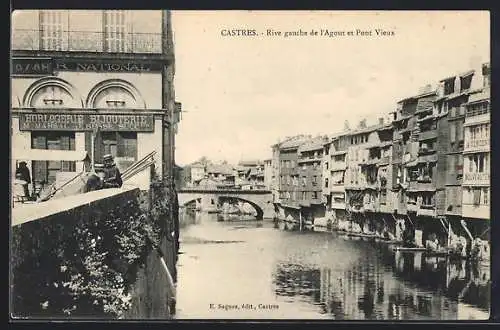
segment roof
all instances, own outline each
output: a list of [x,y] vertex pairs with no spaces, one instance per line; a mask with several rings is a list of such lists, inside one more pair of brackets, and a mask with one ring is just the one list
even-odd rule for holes
[[259,160],[241,160],[238,164],[238,165],[245,166],[253,166],[262,165],[263,163],[263,161]]
[[282,149],[297,148],[305,142],[310,139],[311,139],[311,136],[294,136],[296,137],[291,137],[284,141],[278,144],[279,148]]
[[479,93],[473,94],[469,96],[468,104],[469,104],[491,99],[490,98],[490,88],[485,88]]
[[219,173],[225,175],[232,175],[233,173],[233,167],[229,165],[221,164],[214,164],[212,165],[208,165],[207,168],[207,173]]
[[192,168],[195,167],[204,167],[206,166],[202,163],[200,162],[197,162],[193,163],[189,165],[188,166]]
[[359,134],[373,132],[386,125],[375,124],[377,125],[372,125],[365,128],[361,128],[354,130],[349,133],[349,135],[355,135]]
[[401,100],[396,103],[401,103],[407,101],[413,100],[417,100],[424,97],[433,95],[437,95],[437,88],[433,88],[433,90],[428,92],[423,93],[415,95],[415,96],[408,97]]
[[299,152],[311,151],[318,150],[322,150],[324,146],[324,142],[328,139],[326,137],[322,136],[321,137],[317,137],[303,143],[298,149]]

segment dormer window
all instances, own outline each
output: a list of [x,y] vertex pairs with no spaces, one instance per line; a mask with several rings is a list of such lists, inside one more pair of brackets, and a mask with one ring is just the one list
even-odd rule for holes
[[454,93],[455,91],[455,77],[448,79],[444,81],[444,95],[448,95]]
[[461,92],[468,90],[471,88],[471,84],[473,75],[473,73],[468,73],[470,74],[460,77],[460,88]]

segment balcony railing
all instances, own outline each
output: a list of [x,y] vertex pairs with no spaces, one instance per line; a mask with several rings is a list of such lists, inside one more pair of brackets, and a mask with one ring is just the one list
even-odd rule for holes
[[480,149],[478,150],[488,149],[490,145],[490,139],[486,138],[483,138],[481,139],[466,140],[465,142],[464,151],[473,150]]
[[489,103],[488,106],[476,110],[468,109],[466,112],[466,117],[470,117],[477,116],[485,114],[490,113],[491,107]]
[[436,212],[435,205],[430,205],[422,204],[418,210],[417,211],[417,215],[428,216],[436,217]]
[[490,173],[488,172],[484,172],[480,173],[476,172],[477,173],[472,173],[468,172],[470,173],[464,173],[463,180],[463,184],[466,185],[489,185],[490,183]]
[[74,51],[97,52],[124,53],[162,53],[162,33],[114,33],[79,31],[60,31],[59,33],[47,35],[49,38],[42,37],[42,30],[34,30],[14,29],[12,37],[12,50],[34,50],[57,51]]
[[421,132],[420,131],[418,140],[421,141],[426,140],[433,139],[437,138],[437,130],[430,130],[428,131]]
[[428,155],[432,154],[436,152],[436,150],[432,148],[433,149],[425,148],[420,148],[418,151],[418,155]]

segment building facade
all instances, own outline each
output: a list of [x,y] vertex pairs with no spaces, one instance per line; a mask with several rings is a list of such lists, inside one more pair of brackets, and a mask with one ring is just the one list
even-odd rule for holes
[[347,157],[347,149],[349,145],[350,138],[348,132],[334,136],[325,144],[325,149],[324,153],[325,157],[323,176],[324,185],[323,186],[323,194],[326,200],[326,214],[327,218],[334,222],[347,220],[344,183]]
[[483,227],[489,227],[491,198],[490,189],[490,169],[491,165],[490,146],[490,116],[491,111],[490,98],[490,63],[482,65],[482,79],[483,85],[478,92],[470,96],[466,105],[464,128],[464,149],[463,153],[464,161],[463,178],[462,217],[469,223],[472,230],[479,234],[478,230],[484,230]]
[[[12,152],[13,168],[20,159],[26,161],[31,171],[35,185],[52,184],[69,173],[83,171],[83,163],[75,155],[85,153],[96,163],[100,163],[104,154],[112,154],[119,169],[123,171],[134,162],[155,151],[155,175],[169,183],[173,183],[174,173],[174,139],[177,123],[180,119],[180,103],[176,104],[173,80],[175,69],[170,11],[86,10],[25,10],[14,12],[12,19]],[[152,174],[145,171],[130,179],[142,189],[148,189]]]
[[327,137],[320,136],[309,140],[300,145],[297,150],[298,154],[298,159],[296,165],[299,169],[291,174],[292,182],[297,189],[292,191],[292,198],[300,204],[302,215],[306,221],[314,222],[314,218],[325,217],[325,209],[322,196],[324,159],[324,145],[327,141]]
[[[485,63],[480,70],[476,69],[441,80],[435,86],[427,85],[415,95],[398,101],[396,110],[369,127],[363,119],[357,128],[351,131],[347,125],[344,131],[322,141],[309,138],[294,138],[273,146],[273,158],[271,163],[279,164],[279,205],[294,209],[299,216],[309,220],[305,210],[314,204],[320,207],[335,229],[381,235],[391,239],[402,240],[404,235],[419,247],[436,238],[442,247],[461,241],[463,248],[470,252],[474,246],[488,251],[490,221],[490,65]],[[309,214],[312,220],[323,217],[317,212]]]

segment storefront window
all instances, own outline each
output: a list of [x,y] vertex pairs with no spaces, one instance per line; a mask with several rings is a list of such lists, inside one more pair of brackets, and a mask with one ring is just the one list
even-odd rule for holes
[[97,160],[102,162],[102,156],[109,154],[113,155],[118,166],[122,171],[129,166],[135,161],[137,160],[137,132],[102,132],[100,137],[102,142],[99,145],[97,152],[98,155]]
[[[32,140],[32,149],[57,150],[75,150],[75,132],[32,132],[31,136]],[[61,172],[76,172],[76,162],[72,161],[58,161],[56,160],[44,161],[37,160],[33,162],[33,181],[37,183],[46,183],[50,184],[56,181],[56,173]]]

